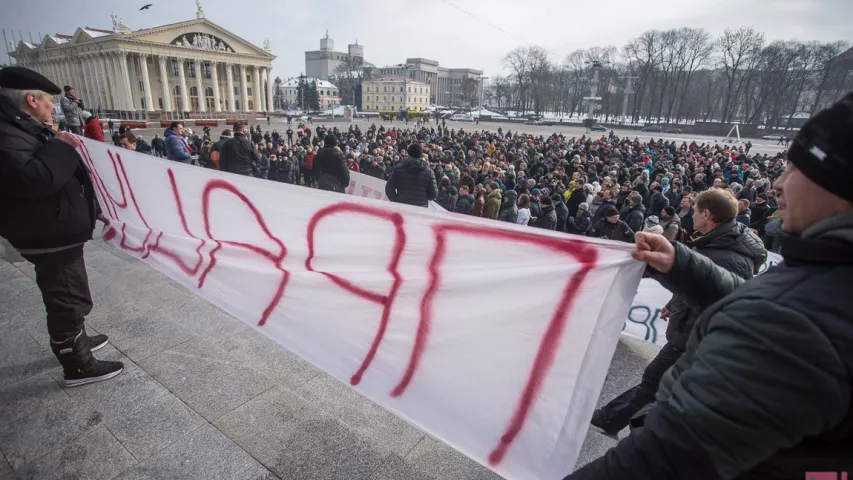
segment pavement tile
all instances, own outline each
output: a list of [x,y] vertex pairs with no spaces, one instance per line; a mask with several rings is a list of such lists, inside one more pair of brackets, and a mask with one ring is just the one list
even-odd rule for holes
[[308,362],[259,332],[247,327],[247,329],[229,336],[216,345],[278,383],[292,389],[296,389],[321,373],[321,371]]
[[466,456],[431,436],[427,435],[405,458],[406,463],[412,466],[415,470],[438,479],[471,480],[501,480],[502,477],[472,460]]
[[4,425],[17,420],[54,403],[67,399],[68,397],[50,374],[46,372],[23,381],[3,387],[0,391],[0,425]]
[[277,387],[241,406],[215,422],[216,426],[282,479],[306,480],[313,479],[365,479],[380,466],[388,454],[342,423],[284,387]]
[[370,475],[370,480],[435,480],[434,478],[418,470],[412,465],[408,463],[401,457],[395,454],[388,457],[382,465]]
[[227,479],[258,463],[253,458],[210,424],[205,424],[182,439],[118,476],[115,480],[133,480],[150,479],[154,480],[171,479]]
[[[101,360],[124,362],[124,368],[122,373],[110,380],[65,389],[65,393],[79,403],[89,405],[103,413],[106,418],[121,416],[134,409],[149,404],[155,399],[168,393],[167,389],[133,362],[129,360],[114,347],[109,344],[94,353],[95,357]],[[59,368],[49,372],[57,382],[62,383],[63,379],[63,370]]]
[[197,412],[210,421],[214,420],[272,387],[274,382],[230,355],[220,348],[202,341],[189,341],[141,361],[139,365]]
[[175,442],[205,423],[204,419],[173,395],[164,395],[157,398],[141,407],[118,416],[107,418],[106,425],[110,431],[137,460],[143,460],[151,456]]
[[27,278],[24,273],[19,270],[16,265],[5,260],[0,257],[0,284],[4,283],[10,280],[22,278]]
[[320,374],[297,390],[309,403],[323,409],[379,446],[400,456],[405,456],[424,437],[425,433],[402,419],[384,409],[363,396],[355,390],[326,374]]
[[10,288],[0,295],[0,328],[40,324],[46,333],[46,317],[41,294],[34,282],[26,277],[17,277],[3,283],[15,286],[15,289]]
[[45,456],[29,463],[8,478],[13,479],[68,480],[66,479],[109,480],[137,463],[133,457],[106,428],[100,426]]
[[49,348],[38,344],[27,332],[24,328],[2,328],[0,336],[0,388],[11,385],[48,371],[56,367],[58,363]]
[[8,473],[9,473],[13,471],[10,465],[9,464],[1,454],[0,457],[0,478],[1,478]]
[[247,467],[227,479],[229,480],[276,480],[280,477],[278,477],[260,464],[258,463]]
[[202,298],[188,292],[187,301],[175,309],[171,318],[183,328],[210,343],[218,343],[239,334],[254,332],[251,327],[227,314]]
[[157,303],[145,302],[134,302],[111,307],[111,314],[91,317],[87,320],[87,324],[91,325],[99,331],[109,336],[111,344],[132,360],[137,362],[194,338],[191,333],[172,320],[170,308],[161,308]]
[[28,463],[66,444],[82,434],[102,424],[104,420],[103,413],[92,407],[68,398],[39,410],[26,417],[0,427],[0,448],[15,471]]

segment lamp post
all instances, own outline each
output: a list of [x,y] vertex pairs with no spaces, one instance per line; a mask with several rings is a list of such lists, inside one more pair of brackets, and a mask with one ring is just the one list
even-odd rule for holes
[[483,107],[484,85],[484,81],[489,79],[490,78],[485,76],[481,76],[479,77],[480,83],[480,92],[479,107],[479,111],[478,116],[481,116]]

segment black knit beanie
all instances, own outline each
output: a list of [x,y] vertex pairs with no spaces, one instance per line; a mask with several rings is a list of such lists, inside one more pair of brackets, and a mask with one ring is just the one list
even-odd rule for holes
[[853,93],[850,93],[827,109],[822,111],[806,122],[796,136],[788,153],[788,159],[810,179],[824,189],[846,200],[853,202]]

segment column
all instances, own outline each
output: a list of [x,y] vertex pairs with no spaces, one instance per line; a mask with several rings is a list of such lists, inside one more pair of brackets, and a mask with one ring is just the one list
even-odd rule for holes
[[78,76],[81,80],[81,84],[85,92],[82,97],[84,100],[84,104],[88,110],[93,105],[97,105],[96,96],[94,87],[92,85],[92,79],[85,71],[82,57],[78,56],[74,60],[75,67],[78,73]]
[[128,64],[128,54],[124,52],[119,52],[119,62],[121,73],[120,80],[124,84],[126,97],[127,102],[130,110],[137,110],[135,98],[130,80]]
[[101,104],[98,85],[97,78],[90,70],[90,60],[88,55],[81,55],[79,58],[82,72],[86,81],[90,96],[84,102],[88,110],[95,110],[99,104]]
[[255,65],[254,70],[255,91],[254,100],[255,112],[264,112],[263,102],[264,94],[263,96],[262,87],[261,72],[260,67],[256,66]]
[[265,74],[267,81],[267,112],[274,112],[273,89],[273,80],[271,74],[271,66],[265,70]]
[[127,96],[124,87],[124,82],[120,81],[121,75],[121,70],[118,61],[118,52],[111,52],[108,54],[109,66],[109,77],[113,79],[112,83],[113,89],[113,102],[114,100],[116,110],[127,110]]
[[155,111],[155,107],[152,94],[147,63],[148,56],[145,54],[139,54],[139,58],[140,62],[144,93],[145,105],[145,109],[150,112]]
[[204,64],[198,59],[194,60],[196,72],[196,84],[198,92],[199,104],[199,112],[206,112],[206,106],[205,102],[206,98],[204,90],[202,66]]
[[248,112],[248,94],[246,78],[246,65],[239,65],[240,72],[241,98],[241,102],[240,104],[242,112]]
[[109,72],[108,63],[108,59],[105,54],[99,54],[96,55],[96,61],[100,74],[103,79],[103,84],[105,88],[106,103],[104,107],[112,109],[117,109],[115,98],[115,86],[109,81],[110,77],[108,73]]
[[231,63],[226,63],[226,76],[227,94],[228,102],[226,111],[231,112],[235,112],[234,84],[233,86],[233,71]]
[[181,112],[190,112],[189,101],[189,92],[187,88],[186,81],[184,65],[184,59],[179,57],[178,61],[180,86],[181,92]]
[[218,75],[218,63],[214,61],[211,61],[212,76],[214,99],[214,112],[221,112],[220,91],[220,87]]
[[162,54],[159,58],[159,63],[160,75],[162,84],[163,104],[165,111],[172,111],[173,109],[171,99],[171,88],[168,75],[169,71],[166,64],[167,60]]

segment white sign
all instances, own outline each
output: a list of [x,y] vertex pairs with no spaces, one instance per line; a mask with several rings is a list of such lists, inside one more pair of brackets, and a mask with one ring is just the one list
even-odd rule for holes
[[[667,304],[672,297],[672,293],[660,285],[656,280],[646,278],[641,280],[638,290],[628,314],[623,333],[659,345],[663,345],[667,343],[665,333],[668,322],[660,317],[662,308]],[[764,264],[759,268],[758,275],[762,274],[769,268],[782,262],[782,256],[768,251],[768,257]]]
[[[346,191],[346,193],[367,198],[371,198],[389,201],[385,191],[386,181],[362,173],[350,171],[350,183]],[[439,211],[445,212],[448,211],[434,201],[429,201],[428,208]]]
[[580,237],[431,210],[224,173],[118,149],[83,138],[82,152],[106,216],[111,220],[102,237],[113,246],[126,251],[388,409],[508,479],[559,479],[572,471],[644,265],[630,258],[631,245]]

